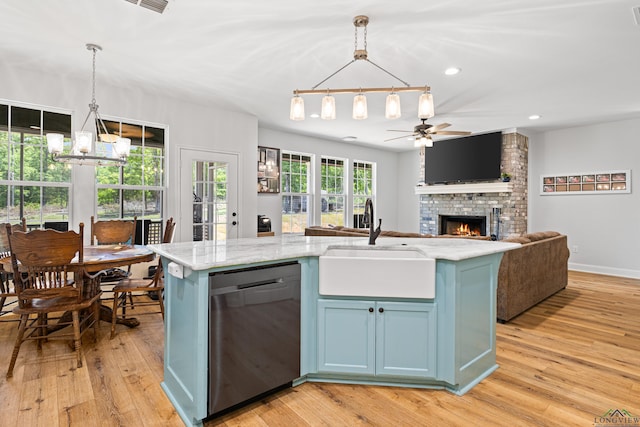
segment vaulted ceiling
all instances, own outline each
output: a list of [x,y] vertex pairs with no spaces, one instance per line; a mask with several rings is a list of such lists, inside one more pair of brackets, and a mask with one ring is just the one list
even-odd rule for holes
[[[640,27],[633,12],[640,0],[429,0],[321,1],[293,0],[250,1],[170,0],[162,15],[124,0],[57,0],[53,1],[3,0],[0,4],[0,58],[18,67],[37,67],[90,79],[91,57],[84,44],[93,42],[103,47],[97,58],[98,100],[101,81],[125,87],[143,87],[170,95],[257,115],[261,126],[332,139],[355,136],[358,142],[396,150],[412,149],[412,142],[402,139],[390,142],[384,140],[399,135],[386,129],[412,129],[417,123],[417,93],[401,94],[403,117],[392,121],[384,118],[384,94],[369,95],[369,119],[361,121],[351,119],[351,95],[337,95],[337,119],[332,121],[309,118],[310,113],[319,112],[321,96],[305,96],[307,120],[296,122],[289,120],[289,102],[294,89],[309,89],[352,59],[354,48],[353,16],[364,14],[370,18],[367,37],[369,58],[413,86],[431,86],[437,115],[429,123],[451,122],[451,129],[477,133],[503,129],[544,130],[640,116],[639,56]],[[319,88],[398,86],[398,81],[360,60]],[[444,69],[454,66],[463,70],[456,76],[445,76]],[[542,116],[536,121],[528,119],[533,113]],[[106,116],[118,112],[102,111]]]

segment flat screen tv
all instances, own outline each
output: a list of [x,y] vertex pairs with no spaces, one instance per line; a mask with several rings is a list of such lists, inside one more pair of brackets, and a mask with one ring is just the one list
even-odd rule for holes
[[492,181],[500,178],[501,166],[502,132],[489,133],[459,138],[434,141],[433,147],[425,148],[425,183],[429,184],[446,183],[456,183],[480,181]]

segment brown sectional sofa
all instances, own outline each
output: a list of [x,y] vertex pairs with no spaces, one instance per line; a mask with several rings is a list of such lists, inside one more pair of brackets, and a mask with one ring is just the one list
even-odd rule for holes
[[[521,243],[521,247],[504,253],[498,273],[497,300],[497,318],[499,322],[505,323],[550,296],[566,287],[568,280],[568,264],[569,252],[567,242],[567,236],[553,231],[526,234],[521,237],[505,239],[504,242],[510,242]],[[342,227],[323,227],[316,226],[305,229],[305,236],[343,236],[364,237],[368,236],[368,230]],[[382,231],[380,237],[397,237],[438,238],[454,236],[438,236],[390,231]],[[482,236],[474,238],[487,240],[490,238]]]
[[521,243],[521,247],[504,253],[498,273],[497,304],[497,318],[501,323],[505,323],[550,296],[566,287],[568,282],[568,266],[569,252],[566,235],[551,231],[526,234],[522,237],[506,239],[502,241]]

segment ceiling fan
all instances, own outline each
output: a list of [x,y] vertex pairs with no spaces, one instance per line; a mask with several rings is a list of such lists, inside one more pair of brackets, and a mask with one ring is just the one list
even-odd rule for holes
[[437,125],[433,125],[426,123],[426,119],[421,119],[422,123],[415,126],[413,131],[403,130],[387,130],[393,132],[402,132],[410,134],[385,140],[385,142],[408,137],[415,135],[416,139],[425,138],[430,140],[431,135],[454,135],[463,136],[470,135],[472,132],[462,131],[442,130],[452,125],[448,123],[442,123]]

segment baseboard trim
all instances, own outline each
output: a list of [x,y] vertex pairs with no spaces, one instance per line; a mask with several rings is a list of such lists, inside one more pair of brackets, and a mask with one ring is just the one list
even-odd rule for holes
[[586,264],[568,263],[569,270],[599,274],[614,276],[637,279],[640,279],[640,270],[621,269],[602,266],[588,265]]

